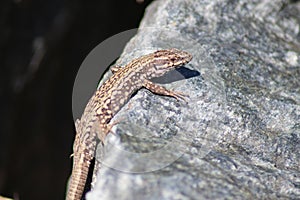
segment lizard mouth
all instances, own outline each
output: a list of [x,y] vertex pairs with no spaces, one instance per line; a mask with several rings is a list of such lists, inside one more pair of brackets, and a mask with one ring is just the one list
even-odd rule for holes
[[184,64],[185,64],[191,61],[193,57],[190,53],[183,51],[182,50],[180,55],[182,58],[183,61],[184,59]]
[[193,56],[189,53],[184,51],[179,51],[178,49],[179,53],[177,54],[178,58],[176,59],[174,59],[174,66],[176,66],[177,64],[178,67],[184,65],[188,63],[192,60]]

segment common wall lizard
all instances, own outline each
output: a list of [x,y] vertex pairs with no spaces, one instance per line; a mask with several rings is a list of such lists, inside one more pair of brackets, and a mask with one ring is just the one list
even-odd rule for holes
[[105,136],[110,132],[111,128],[114,124],[110,122],[113,117],[121,108],[124,105],[134,92],[143,87],[157,94],[170,96],[176,98],[183,98],[183,94],[181,93],[168,90],[164,87],[153,83],[149,80],[155,77],[159,77],[163,75],[167,72],[187,63],[192,59],[192,55],[187,52],[172,48],[173,49],[160,50],[133,60],[123,67],[116,67],[112,68],[113,75],[102,85],[100,87],[91,98],[88,103],[80,120],[78,119],[75,124],[77,133],[75,139],[73,147],[73,166],[72,173],[67,193],[66,200],[80,200],[83,192],[91,160],[93,159],[95,152],[97,141],[97,137],[104,143]]

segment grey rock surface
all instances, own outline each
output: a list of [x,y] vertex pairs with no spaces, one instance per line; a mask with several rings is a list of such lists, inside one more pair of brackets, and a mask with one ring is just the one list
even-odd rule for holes
[[185,66],[155,81],[172,90],[183,92],[189,95],[187,102],[153,94],[145,89],[141,89],[122,109],[113,120],[122,121],[114,127],[115,135],[110,134],[105,149],[100,144],[97,151],[97,157],[102,163],[98,172],[94,190],[87,194],[87,199],[252,199],[300,199],[300,14],[300,2],[294,2],[281,0],[271,1],[231,1],[179,0],[169,1],[154,1],[148,8],[140,25],[138,34],[129,42],[118,62],[121,66],[132,59],[155,50],[173,47],[188,51],[193,55],[193,60]]

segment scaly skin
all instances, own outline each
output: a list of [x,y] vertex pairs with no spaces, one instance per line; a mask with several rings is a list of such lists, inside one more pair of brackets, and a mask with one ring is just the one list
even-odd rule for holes
[[182,51],[172,48],[174,49],[159,50],[155,52],[138,58],[133,60],[124,67],[116,67],[112,68],[113,74],[95,93],[90,99],[80,120],[76,120],[76,130],[77,132],[73,148],[73,168],[70,183],[68,187],[67,200],[80,200],[83,192],[91,160],[93,159],[95,152],[97,141],[97,136],[103,143],[106,136],[110,131],[113,124],[110,122],[113,117],[129,99],[131,95],[142,87],[144,87],[157,94],[171,96],[175,98],[183,98],[183,94],[170,91],[163,87],[155,84],[149,80],[155,77],[159,77],[163,75],[167,72],[188,63],[192,59],[192,55],[187,52]]

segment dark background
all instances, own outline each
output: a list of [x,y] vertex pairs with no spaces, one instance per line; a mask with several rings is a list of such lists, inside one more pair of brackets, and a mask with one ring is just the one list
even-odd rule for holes
[[0,109],[1,113],[0,130],[0,195],[23,200],[48,199],[64,199],[66,183],[71,171],[71,161],[69,157],[72,152],[72,146],[75,133],[72,116],[72,88],[78,68],[85,57],[93,48],[107,38],[122,31],[137,27],[150,0],[138,4],[135,0],[38,0],[0,0]]

